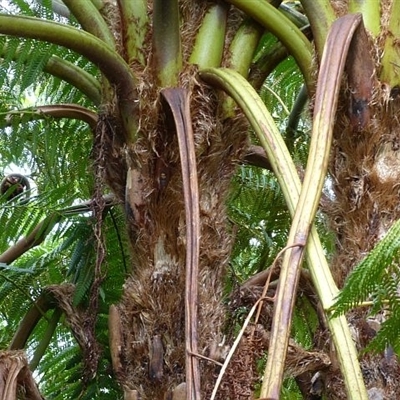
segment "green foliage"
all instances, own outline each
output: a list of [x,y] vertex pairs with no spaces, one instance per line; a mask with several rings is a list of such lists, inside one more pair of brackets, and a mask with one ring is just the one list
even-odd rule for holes
[[[15,200],[7,201],[5,197],[0,198],[0,254],[28,235],[46,218],[54,216],[60,219],[40,245],[29,250],[10,265],[0,265],[0,342],[2,350],[7,348],[27,311],[47,286],[68,283],[75,284],[74,306],[86,307],[94,276],[96,253],[92,214],[87,207],[76,210],[76,205],[90,199],[93,194],[92,162],[91,157],[93,134],[88,126],[80,121],[68,119],[32,119],[28,109],[6,127],[3,123],[0,139],[0,170],[3,176],[13,172],[26,171],[32,187],[30,203],[23,204]],[[104,352],[99,365],[96,378],[85,386],[82,380],[84,365],[82,351],[74,338],[66,320],[59,324],[35,372],[42,394],[49,399],[64,399],[83,398],[90,399],[121,398],[116,382],[110,375],[110,365],[107,330],[109,305],[119,300],[126,271],[126,244],[123,213],[118,210],[109,210],[104,217],[103,231],[107,253],[112,256],[113,262],[104,265],[103,280],[100,288],[99,311],[96,328],[99,343]],[[0,36],[0,55],[2,59],[0,117],[3,121],[11,110],[19,110],[46,104],[71,103],[93,108],[92,102],[79,91],[68,83],[46,72],[49,61],[54,55],[79,67],[93,76],[97,76],[97,68],[82,57],[66,49],[38,41]],[[51,1],[43,1],[43,6],[20,0],[0,11],[31,16],[42,16],[47,19],[66,22],[51,11]],[[27,346],[28,358],[32,359],[48,327],[49,312],[37,325],[30,336]]]
[[240,171],[233,181],[231,198],[228,204],[230,217],[235,227],[235,247],[232,254],[232,264],[237,278],[242,282],[254,274],[268,267],[273,261],[277,253],[285,246],[290,222],[290,217],[285,205],[283,197],[276,180],[270,172],[252,167],[241,167]]
[[[68,215],[64,209],[58,212],[63,217],[41,245],[32,249],[14,262],[13,266],[2,265],[0,272],[0,322],[8,328],[0,330],[0,343],[4,344],[3,348],[7,346],[24,315],[46,286],[68,282],[75,283],[76,287],[74,302],[76,306],[87,303],[90,285],[94,277],[95,249],[93,235],[93,220],[91,215]],[[99,315],[96,328],[100,345],[106,354],[102,360],[95,381],[89,383],[88,387],[84,387],[82,382],[83,366],[81,350],[72,336],[67,324],[59,325],[49,347],[40,363],[37,371],[42,392],[50,399],[68,399],[77,398],[81,395],[85,398],[107,398],[107,392],[114,398],[118,398],[118,391],[115,381],[109,376],[110,361],[107,354],[108,344],[107,330],[109,305],[118,301],[121,294],[125,271],[126,260],[124,247],[126,246],[123,230],[123,213],[117,210],[110,211],[105,219],[103,232],[107,238],[106,244],[108,253],[113,255],[114,262],[104,267],[105,277],[100,289]],[[1,234],[0,238],[3,249],[7,248],[10,242],[23,236],[33,228],[45,215],[51,204],[58,196],[54,190],[51,195],[37,198],[33,203],[23,206],[16,204],[0,208],[0,217],[9,229]],[[42,338],[47,327],[47,319],[42,319],[31,334],[27,348],[28,355],[32,357]],[[36,202],[40,203],[41,207],[35,206]],[[94,391],[97,397],[91,397]]]
[[392,346],[398,354],[400,351],[400,298],[398,288],[400,284],[399,264],[400,250],[400,221],[396,221],[388,231],[384,238],[377,244],[355,268],[348,278],[333,307],[333,316],[343,314],[357,307],[361,307],[365,301],[372,302],[371,314],[384,313],[388,317],[382,324],[376,336],[370,344],[369,349],[376,351],[382,351],[388,346]]

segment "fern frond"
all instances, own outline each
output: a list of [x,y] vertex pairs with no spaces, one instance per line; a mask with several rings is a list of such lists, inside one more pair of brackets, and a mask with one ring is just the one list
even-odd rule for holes
[[228,204],[229,216],[235,227],[235,245],[231,256],[232,264],[236,276],[245,279],[270,265],[278,252],[285,244],[289,227],[290,219],[281,191],[275,177],[268,171],[258,169],[253,167],[243,166],[233,181],[231,195]]
[[[379,303],[380,306],[384,306],[383,299],[392,301],[399,298],[397,289],[398,281],[398,268],[395,263],[398,262],[400,253],[400,221],[396,221],[389,230],[386,235],[355,268],[348,278],[333,307],[334,312],[332,316],[336,316],[345,313],[365,301],[371,298]],[[396,282],[392,281],[392,276],[396,277]],[[394,275],[389,272],[394,272]]]

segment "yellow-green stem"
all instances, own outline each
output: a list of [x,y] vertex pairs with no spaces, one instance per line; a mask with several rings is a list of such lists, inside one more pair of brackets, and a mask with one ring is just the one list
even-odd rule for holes
[[198,65],[200,69],[204,68],[220,66],[223,54],[224,44],[225,40],[226,24],[228,8],[226,4],[220,3],[222,4],[215,4],[210,7],[203,19],[202,24],[197,34],[192,54],[189,59],[190,63]]
[[175,87],[178,83],[179,74],[182,68],[182,55],[179,25],[179,13],[178,0],[153,0],[153,65],[155,69],[159,86],[164,87]]
[[113,36],[110,30],[99,11],[96,7],[91,1],[71,0],[64,0],[64,3],[75,17],[81,25],[83,29],[97,37],[102,40],[106,43],[113,48],[115,47],[115,41]]
[[118,97],[122,122],[124,130],[123,134],[128,141],[134,141],[137,133],[137,123],[136,119],[137,107],[136,97],[137,97],[135,78],[126,62],[112,49],[101,40],[86,32],[70,26],[50,21],[41,20],[36,18],[10,15],[0,15],[0,33],[20,37],[25,37],[45,41],[66,47],[84,56],[97,65],[109,81],[115,85]]
[[351,13],[361,13],[363,16],[363,21],[366,28],[375,38],[380,32],[380,13],[381,1],[359,0],[350,0],[348,12]]
[[[226,62],[226,66],[236,71],[246,78],[248,77],[249,69],[254,56],[255,51],[261,36],[264,29],[256,22],[252,19],[247,19],[242,23],[233,39],[229,48],[229,57]],[[235,102],[231,97],[224,95],[222,101],[221,107],[223,116],[225,118],[234,116]]]
[[301,3],[310,22],[311,27],[313,34],[314,42],[316,47],[318,58],[321,59],[327,35],[331,25],[336,18],[336,16],[332,7],[329,0],[300,0]]
[[390,89],[396,87],[400,87],[400,10],[400,0],[393,0],[389,18],[389,26],[388,28],[390,33],[386,36],[383,54],[381,63],[382,67],[380,75],[380,80],[384,83],[388,85]]
[[245,12],[248,16],[252,17],[277,37],[283,43],[290,53],[295,59],[298,64],[310,93],[312,93],[313,79],[311,74],[312,56],[312,47],[310,43],[303,33],[286,17],[269,3],[262,0],[228,0],[229,2]]
[[143,51],[143,46],[147,31],[148,21],[146,0],[118,0],[118,4],[120,9],[124,49],[126,53],[128,65],[135,61],[135,60],[144,66],[146,61],[146,56]]

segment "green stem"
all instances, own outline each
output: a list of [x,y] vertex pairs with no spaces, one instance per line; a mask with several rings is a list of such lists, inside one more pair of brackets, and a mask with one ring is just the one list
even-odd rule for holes
[[30,121],[45,119],[49,117],[56,118],[64,118],[80,120],[86,122],[94,131],[97,121],[97,114],[81,106],[73,104],[59,104],[61,105],[39,106],[34,108],[12,111],[4,113],[0,113],[0,128]]
[[144,67],[146,60],[146,56],[143,51],[143,47],[147,31],[148,21],[146,0],[118,0],[119,9],[120,9],[124,48],[129,66],[134,60],[138,62]]
[[51,339],[52,338],[57,327],[59,321],[62,315],[62,311],[58,308],[56,308],[53,313],[48,323],[47,327],[38,344],[36,348],[32,359],[29,365],[30,371],[34,371],[38,365],[50,343]]
[[227,17],[229,7],[225,4],[221,3],[212,5],[207,12],[198,31],[192,53],[189,60],[190,63],[198,65],[200,69],[212,67],[217,67],[221,65],[223,54],[225,38]]
[[91,1],[71,0],[63,0],[64,4],[68,7],[71,12],[78,21],[84,30],[92,34],[107,43],[110,47],[115,48],[115,41],[113,36],[109,28],[103,18],[98,9]]
[[296,139],[298,124],[303,111],[308,100],[308,94],[305,85],[303,85],[297,96],[294,104],[289,116],[286,131],[286,137],[285,141],[290,152],[292,149],[293,151],[294,141]]
[[363,20],[364,24],[367,29],[373,36],[373,37],[377,37],[380,32],[380,1],[360,0],[349,0],[349,6],[348,13],[361,13],[363,16]]
[[393,0],[392,6],[389,18],[388,31],[389,29],[390,34],[386,36],[382,60],[381,63],[382,68],[380,75],[380,80],[391,88],[400,87],[400,48],[399,44],[400,40],[400,0]]
[[84,56],[97,65],[111,83],[115,84],[119,101],[121,115],[126,137],[129,140],[134,141],[136,136],[137,126],[135,118],[137,110],[136,97],[137,97],[135,79],[125,61],[112,49],[102,41],[94,36],[81,30],[62,24],[30,17],[7,15],[0,15],[0,33],[21,37],[36,39],[64,46]]
[[[237,31],[230,45],[228,55],[229,53],[229,58],[226,62],[226,66],[236,71],[246,78],[248,77],[249,69],[262,33],[264,29],[252,19],[246,19],[241,25]],[[221,106],[223,115],[225,118],[230,117],[234,117],[235,113],[235,102],[231,97],[224,95]]]
[[248,77],[249,69],[254,56],[254,54],[261,36],[264,30],[261,26],[252,19],[246,19],[241,25],[237,31],[229,47],[229,57],[224,65],[236,71],[246,78]]
[[314,42],[316,47],[318,58],[321,59],[327,35],[331,25],[336,18],[336,16],[332,7],[329,0],[300,0],[303,7],[310,23],[313,34]]
[[158,84],[162,87],[172,87],[177,86],[180,73],[182,69],[182,54],[180,37],[179,12],[178,0],[153,0],[153,63],[158,80]]
[[72,63],[62,59],[59,56],[52,55],[44,67],[43,71],[48,73],[65,81],[75,87],[88,97],[95,105],[99,105],[101,102],[101,87],[98,81],[94,76]]
[[49,310],[55,307],[55,302],[54,295],[49,292],[50,291],[44,290],[39,296],[26,313],[19,325],[8,348],[10,350],[22,349],[24,348],[29,337],[36,326],[42,317],[46,318],[45,314]]
[[295,59],[304,77],[309,92],[312,93],[313,79],[311,72],[312,58],[312,46],[303,33],[288,19],[280,12],[266,1],[260,0],[255,0],[251,1],[245,0],[227,0],[231,3],[243,11],[249,16],[253,18],[261,24],[279,39],[283,43],[290,53]]
[[298,27],[300,28],[305,26],[309,24],[307,17],[302,14],[294,9],[293,7],[289,6],[286,4],[281,4],[279,7],[279,11],[281,12]]
[[[42,70],[69,83],[78,89],[88,97],[95,105],[99,105],[101,101],[101,88],[99,83],[94,76],[72,63],[62,59],[58,56],[52,55]],[[1,48],[0,57],[4,58],[8,55],[9,51],[7,44],[6,44]],[[12,60],[18,62],[21,53],[18,48],[14,53]],[[28,54],[28,57],[24,57],[24,60],[30,58]]]
[[90,0],[92,4],[96,7],[97,10],[101,10],[104,6],[104,0]]

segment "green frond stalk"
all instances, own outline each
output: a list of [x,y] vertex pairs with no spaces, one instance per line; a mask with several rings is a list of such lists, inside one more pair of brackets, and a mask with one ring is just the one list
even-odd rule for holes
[[279,11],[266,1],[260,0],[251,1],[245,0],[229,0],[229,2],[243,11],[249,16],[253,18],[278,38],[284,45],[296,61],[304,77],[307,87],[311,94],[313,85],[313,79],[311,75],[312,55],[312,47],[310,43],[303,33],[287,18]]
[[92,75],[74,64],[54,55],[52,55],[44,67],[43,71],[61,79],[75,87],[88,97],[95,105],[100,105],[101,101],[101,87],[99,81]]
[[[99,105],[101,101],[101,86],[97,79],[92,75],[76,65],[61,58],[55,55],[52,55],[44,66],[43,71],[61,79],[71,84],[87,96],[95,105]],[[0,57],[4,59],[9,51],[6,43],[0,51]],[[17,62],[21,52],[17,50],[14,55],[13,60]]]
[[[280,184],[291,215],[293,218],[300,195],[301,184],[293,162],[280,134],[271,116],[258,95],[247,81],[237,73],[228,69],[210,69],[200,72],[202,79],[215,86],[221,88],[234,98],[245,114],[253,128],[266,152],[269,160]],[[359,366],[357,354],[346,320],[343,316],[338,318],[328,318],[327,322],[335,344],[339,364],[344,376],[349,399],[368,399]],[[311,229],[306,249],[306,256],[313,282],[324,309],[327,310],[333,303],[338,293],[318,235],[314,226]]]
[[97,10],[101,10],[104,6],[104,0],[90,0],[92,4],[96,7]]
[[54,307],[54,295],[45,289],[39,296],[26,313],[24,317],[20,323],[18,328],[8,348],[11,350],[22,349],[24,348],[29,337],[36,326],[42,318],[46,318],[46,312]]
[[380,32],[380,8],[381,2],[377,1],[361,0],[349,0],[349,13],[361,13],[363,16],[363,21],[366,28],[375,38]]
[[393,0],[389,20],[389,34],[386,36],[382,60],[381,63],[382,69],[380,75],[380,80],[391,88],[398,87],[400,86],[400,18],[400,0]]
[[62,118],[77,119],[86,122],[94,130],[97,122],[97,114],[81,106],[73,104],[63,104],[61,105],[43,106],[22,110],[6,112],[7,113],[0,113],[0,129],[9,126],[14,125],[19,122],[22,123],[30,121],[44,119],[49,117],[58,118]]
[[81,30],[62,24],[30,17],[4,15],[0,15],[0,33],[21,37],[36,39],[64,46],[84,56],[97,65],[111,83],[115,84],[118,94],[121,114],[126,136],[130,140],[134,141],[137,133],[136,114],[136,82],[129,67],[126,63],[120,56],[101,40],[90,34]]
[[[258,44],[263,31],[263,28],[256,22],[252,19],[247,19],[242,23],[232,41],[229,50],[229,57],[226,62],[226,66],[236,71],[246,78],[248,77],[250,66],[252,61]],[[222,112],[224,117],[234,117],[234,109],[235,103],[231,97],[224,96],[222,104]]]
[[68,8],[81,25],[84,30],[92,34],[107,43],[111,48],[115,48],[115,41],[113,36],[110,30],[98,9],[91,1],[71,0],[65,0],[64,3]]
[[282,13],[298,27],[300,28],[305,26],[309,24],[309,22],[306,16],[295,10],[295,8],[288,5],[284,3],[282,3],[279,7],[279,11]]
[[35,350],[33,357],[29,364],[29,367],[31,371],[35,370],[39,364],[39,363],[46,351],[50,343],[59,322],[62,315],[62,309],[56,308],[53,313],[49,321],[45,331],[38,344]]
[[257,46],[264,29],[252,19],[246,19],[239,28],[234,37],[229,48],[229,57],[226,63],[226,67],[230,68],[236,71],[246,78],[247,78],[250,66]]
[[313,36],[315,44],[317,51],[318,58],[321,59],[327,35],[331,25],[336,18],[336,16],[332,7],[329,0],[300,0],[302,5],[309,20],[312,28]]
[[153,65],[155,69],[158,82],[161,87],[173,87],[177,85],[180,72],[182,68],[182,53],[180,36],[179,11],[178,0],[172,0],[168,1],[160,0],[154,0],[153,5]]
[[124,48],[126,52],[127,60],[128,64],[131,64],[134,60],[144,66],[146,61],[145,56],[142,50],[147,31],[148,20],[146,0],[118,0],[118,5],[120,10],[123,35]]
[[222,60],[225,38],[228,7],[226,4],[220,3],[211,6],[204,17],[196,38],[192,53],[189,60],[190,63],[198,65],[200,69],[220,66]]
[[308,100],[308,95],[307,90],[305,85],[303,85],[300,90],[297,96],[289,115],[286,131],[286,138],[285,140],[289,150],[291,151],[293,149],[294,141],[296,137],[297,133],[297,129],[302,112],[303,112]]

